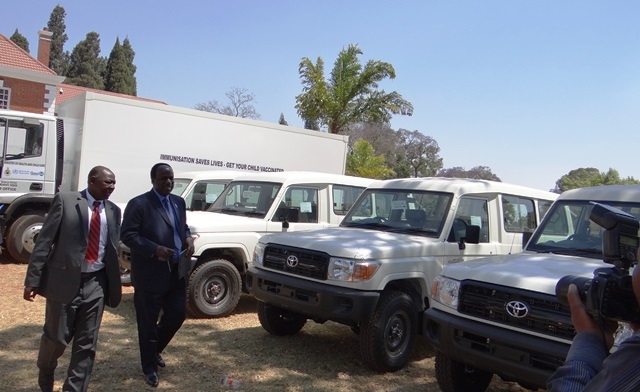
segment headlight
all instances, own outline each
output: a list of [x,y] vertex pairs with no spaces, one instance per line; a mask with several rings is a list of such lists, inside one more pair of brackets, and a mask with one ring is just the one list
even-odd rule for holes
[[252,260],[255,264],[262,265],[263,265],[264,257],[264,252],[266,245],[262,243],[257,243],[254,249],[253,260]]
[[460,282],[455,280],[450,279],[443,276],[439,276],[434,279],[431,298],[445,305],[457,310],[459,294]]
[[354,282],[361,281],[365,281],[371,278],[379,268],[380,262],[349,259],[343,258],[336,258],[332,257],[329,262],[328,271],[328,279],[333,280]]

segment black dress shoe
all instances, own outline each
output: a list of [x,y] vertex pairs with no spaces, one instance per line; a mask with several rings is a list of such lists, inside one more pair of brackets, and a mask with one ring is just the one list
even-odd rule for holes
[[158,354],[156,360],[157,365],[163,368],[167,365],[163,359],[160,354]]
[[146,383],[149,385],[153,387],[157,387],[159,383],[159,380],[157,372],[153,372],[146,375]]

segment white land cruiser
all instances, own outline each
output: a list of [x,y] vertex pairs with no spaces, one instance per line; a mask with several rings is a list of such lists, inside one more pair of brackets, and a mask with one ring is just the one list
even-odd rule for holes
[[306,233],[283,233],[262,237],[255,249],[255,254],[247,275],[247,287],[258,300],[258,316],[263,328],[270,333],[278,335],[294,334],[302,328],[308,319],[321,323],[330,320],[350,326],[360,335],[360,349],[363,359],[373,368],[380,371],[392,371],[402,368],[407,362],[419,329],[421,314],[428,305],[432,281],[444,265],[490,255],[521,252],[523,232],[533,231],[557,195],[552,193],[503,183],[478,180],[441,178],[381,180],[372,184],[359,198],[339,227]]
[[565,192],[557,199],[528,243],[524,252],[516,255],[481,259],[444,268],[434,282],[431,308],[425,311],[423,333],[437,350],[435,367],[438,384],[443,391],[485,391],[494,373],[508,381],[515,381],[528,389],[545,388],[547,379],[564,361],[575,332],[572,326],[568,307],[561,304],[556,297],[556,284],[561,277],[571,275],[593,278],[595,269],[610,266],[602,261],[602,228],[589,219],[595,201],[608,205],[640,218],[640,186],[605,186],[577,189]]
[[194,237],[195,252],[193,260],[194,266],[189,278],[187,290],[187,308],[191,315],[197,317],[221,317],[230,314],[235,308],[244,289],[242,282],[255,246],[261,236],[268,233],[288,231],[305,231],[337,226],[357,198],[373,180],[363,178],[333,174],[291,171],[287,172],[237,174],[207,211],[187,211],[187,222]]

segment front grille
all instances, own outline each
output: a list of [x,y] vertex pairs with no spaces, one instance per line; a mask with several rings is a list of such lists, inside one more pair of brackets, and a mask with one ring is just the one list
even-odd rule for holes
[[[265,248],[264,257],[264,267],[319,280],[326,280],[329,260],[329,255],[325,253],[275,244],[270,244]],[[293,256],[298,259],[295,266],[287,264],[287,259]]]
[[[571,324],[569,308],[559,303],[555,296],[531,291],[502,286],[494,285],[476,281],[462,281],[460,290],[459,312],[475,317],[564,339],[572,340],[575,335],[575,330]],[[507,304],[512,301],[526,305],[528,312],[526,316],[520,318],[510,315],[507,311]]]

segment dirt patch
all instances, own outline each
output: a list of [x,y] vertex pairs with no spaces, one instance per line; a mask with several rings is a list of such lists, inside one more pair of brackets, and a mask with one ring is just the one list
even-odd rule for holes
[[[406,368],[394,373],[380,374],[368,369],[359,359],[357,352],[358,338],[349,328],[335,323],[317,324],[309,321],[300,333],[289,337],[272,336],[262,329],[255,312],[256,302],[250,295],[244,295],[234,314],[222,319],[188,319],[163,355],[168,367],[159,370],[160,382],[158,391],[207,391],[228,390],[219,384],[220,377],[232,377],[241,381],[241,391],[367,391],[439,391],[434,372],[434,351],[423,339],[419,338],[410,363]],[[37,391],[37,369],[35,363],[44,314],[44,299],[39,296],[33,304],[21,299],[26,266],[17,264],[3,254],[0,258],[0,365],[2,371],[1,391]],[[116,309],[106,308],[100,333],[97,357],[89,390],[95,392],[155,390],[145,385],[140,366],[132,288],[125,286],[122,303]],[[488,392],[521,392],[526,390],[495,377]],[[67,349],[56,372],[55,391],[60,391],[69,359]]]

